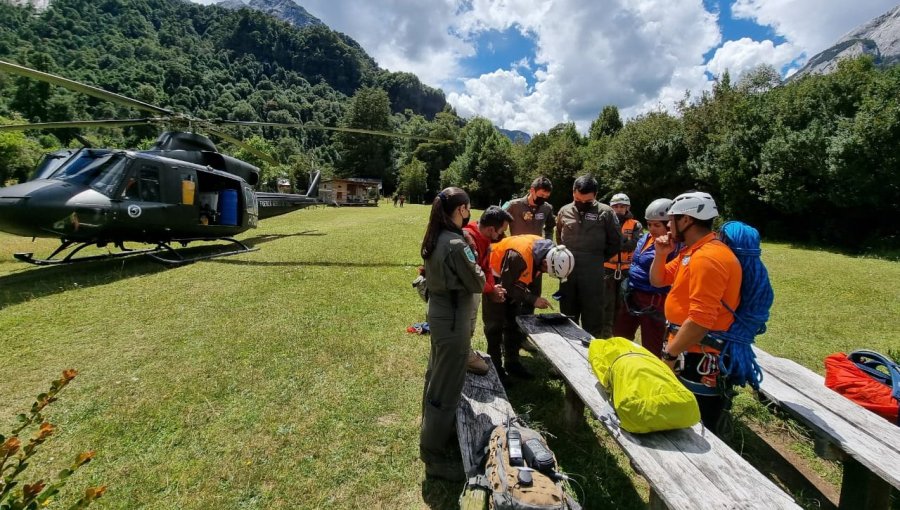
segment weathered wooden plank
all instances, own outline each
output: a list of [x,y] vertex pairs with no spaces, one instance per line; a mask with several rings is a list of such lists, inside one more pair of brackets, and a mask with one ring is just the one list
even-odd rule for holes
[[704,432],[699,425],[691,429],[649,434],[633,435],[619,428],[617,419],[604,390],[599,384],[586,358],[586,350],[578,340],[568,340],[555,333],[535,333],[543,327],[539,326],[535,329],[527,328],[530,338],[561,373],[568,383],[604,425],[620,445],[635,467],[648,481],[657,497],[670,508],[797,508],[793,500],[712,434]]
[[489,371],[484,377],[467,373],[456,415],[457,419],[457,432],[465,470],[467,477],[474,476],[478,470],[478,465],[483,449],[486,444],[484,440],[493,429],[515,414],[490,358],[482,353],[477,353],[487,360]]
[[792,361],[772,356],[759,349],[755,349],[759,363],[765,374],[760,390],[763,395],[782,406],[791,414],[810,427],[819,435],[826,438],[861,464],[893,486],[900,489],[900,465],[897,461],[900,456],[900,428],[883,419],[824,386],[824,378]]

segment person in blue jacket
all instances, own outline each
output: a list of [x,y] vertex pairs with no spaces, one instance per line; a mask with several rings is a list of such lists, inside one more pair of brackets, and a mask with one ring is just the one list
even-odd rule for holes
[[[648,350],[655,355],[661,351],[665,334],[665,325],[664,306],[669,287],[655,287],[650,284],[649,270],[655,256],[654,239],[667,233],[668,210],[673,201],[664,197],[653,201],[647,208],[645,214],[648,230],[638,241],[634,252],[629,275],[624,286],[624,306],[618,308],[613,327],[613,335],[633,340],[639,326],[641,333],[641,344]],[[681,248],[680,244],[666,259],[673,260]]]

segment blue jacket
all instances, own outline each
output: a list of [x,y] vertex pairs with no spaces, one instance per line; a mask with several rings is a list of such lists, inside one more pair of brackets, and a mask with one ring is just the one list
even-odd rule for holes
[[[650,284],[649,273],[655,254],[655,248],[652,242],[650,242],[650,233],[645,233],[638,241],[634,253],[629,273],[628,283],[629,289],[654,294],[665,294],[669,292],[670,287],[655,287]],[[684,246],[680,242],[676,248],[667,258],[667,262],[673,260]],[[641,249],[649,243],[645,251]]]

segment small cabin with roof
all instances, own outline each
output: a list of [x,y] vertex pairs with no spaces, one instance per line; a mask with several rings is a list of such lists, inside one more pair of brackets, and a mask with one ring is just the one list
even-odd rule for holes
[[382,184],[381,179],[361,178],[335,178],[323,179],[320,188],[320,192],[327,203],[331,203],[340,206],[377,206]]

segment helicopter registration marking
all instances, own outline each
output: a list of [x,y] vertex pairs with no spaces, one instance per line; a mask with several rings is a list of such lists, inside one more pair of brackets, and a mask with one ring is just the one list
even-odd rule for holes
[[142,210],[140,206],[136,205],[130,205],[127,210],[128,214],[131,218],[137,218],[141,216],[142,212]]

